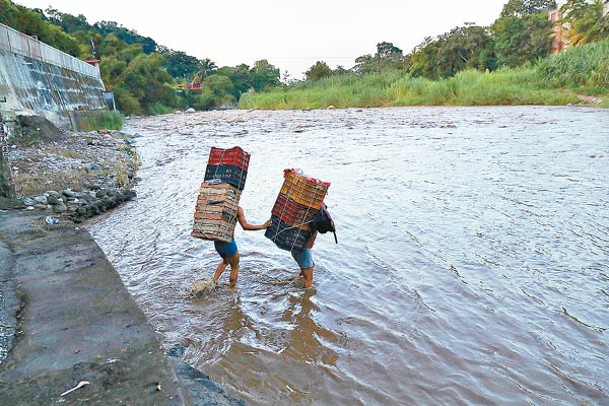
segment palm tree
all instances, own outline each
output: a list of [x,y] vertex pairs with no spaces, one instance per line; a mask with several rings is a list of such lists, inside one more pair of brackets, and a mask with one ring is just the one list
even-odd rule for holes
[[606,5],[609,4],[609,0],[594,0],[590,3],[585,0],[569,0],[563,6],[561,10],[565,16],[564,21],[568,27],[566,34],[572,44],[576,46],[598,41],[609,37],[609,15],[605,10]]

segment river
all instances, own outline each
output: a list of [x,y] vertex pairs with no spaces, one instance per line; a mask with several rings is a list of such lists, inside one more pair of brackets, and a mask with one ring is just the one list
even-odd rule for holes
[[[136,199],[88,227],[168,349],[177,344],[186,347],[185,361],[206,373],[230,393],[252,405],[374,405],[609,404],[609,110],[574,107],[423,107],[308,111],[234,111],[168,115],[128,120],[124,131],[139,135],[136,142],[142,161]],[[331,183],[326,201],[337,225],[338,246],[330,233],[318,236],[314,251],[314,287],[303,291],[294,260],[258,231],[235,231],[242,259],[237,290],[229,290],[227,271],[218,290],[201,298],[190,300],[187,292],[196,279],[210,279],[219,260],[211,242],[191,237],[194,206],[211,146],[227,148],[239,145],[252,155],[241,204],[250,223],[259,224],[267,220],[282,183],[283,168],[300,168],[309,175]]]

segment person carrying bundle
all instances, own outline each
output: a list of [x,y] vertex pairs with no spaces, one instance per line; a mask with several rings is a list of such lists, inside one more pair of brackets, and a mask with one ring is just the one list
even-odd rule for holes
[[[218,266],[212,280],[214,284],[217,284],[220,277],[228,265],[230,265],[229,287],[234,288],[237,282],[239,269],[239,254],[237,245],[234,236],[230,242],[214,241],[214,246],[217,252],[222,258],[222,260]],[[264,223],[260,225],[253,225],[248,223],[242,208],[238,206],[237,213],[237,220],[238,222],[244,230],[258,230],[267,229],[271,224],[271,220],[268,220]]]

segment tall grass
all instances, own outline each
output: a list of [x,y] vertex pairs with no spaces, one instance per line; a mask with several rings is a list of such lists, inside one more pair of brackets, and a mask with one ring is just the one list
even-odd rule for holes
[[593,94],[607,94],[609,91],[609,40],[583,45],[566,50],[543,61],[538,66],[538,70],[542,79],[551,86],[558,87],[567,87],[578,88]]
[[97,112],[86,115],[81,121],[80,125],[83,131],[89,131],[101,129],[115,130],[119,130],[123,127],[124,117],[120,112],[116,111],[103,111],[101,112]]
[[261,93],[252,92],[242,95],[238,106],[243,109],[318,109],[332,106],[337,108],[358,107],[374,107],[436,105],[557,105],[579,102],[576,96],[572,91],[550,88],[533,68],[501,70],[490,73],[474,71],[464,71],[449,79],[434,81],[423,78],[413,78],[403,73],[377,74],[358,76],[350,74],[329,78],[315,82],[306,82]]

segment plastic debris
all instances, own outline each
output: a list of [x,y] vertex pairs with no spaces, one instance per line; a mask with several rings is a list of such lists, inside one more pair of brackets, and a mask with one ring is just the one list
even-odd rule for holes
[[78,385],[71,389],[67,391],[66,391],[60,395],[62,397],[82,387],[90,384],[90,382],[86,381],[80,381]]
[[56,224],[60,221],[59,220],[50,216],[46,216],[46,222],[49,224]]

